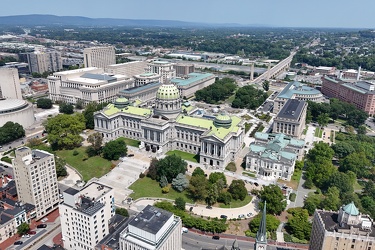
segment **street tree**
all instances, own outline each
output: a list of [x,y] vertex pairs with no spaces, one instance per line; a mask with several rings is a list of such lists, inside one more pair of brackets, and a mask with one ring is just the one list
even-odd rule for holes
[[264,203],[264,201],[267,201],[267,205],[266,209],[268,214],[274,214],[279,215],[285,210],[286,206],[286,200],[284,196],[280,187],[276,185],[272,184],[268,186],[263,186],[262,190],[259,193],[259,194],[258,198],[260,199],[259,205],[259,209],[263,209]]
[[176,190],[180,192],[184,191],[189,185],[189,181],[186,177],[185,174],[179,173],[172,181],[172,187]]
[[317,117],[317,121],[320,126],[323,127],[327,126],[329,122],[330,117],[329,116],[327,113],[323,113],[321,114]]
[[103,148],[102,150],[104,158],[110,160],[117,160],[122,156],[126,155],[127,153],[127,146],[125,142],[122,138],[118,138],[118,139],[111,141],[107,142]]
[[307,210],[302,208],[291,208],[286,211],[291,215],[288,215],[288,221],[285,228],[289,234],[301,240],[309,240],[310,238],[311,231],[312,225],[309,221],[309,214]]
[[262,85],[262,86],[265,92],[266,90],[266,93],[269,89],[269,81],[265,80]]
[[[267,214],[266,217],[266,228],[267,232],[275,232],[277,229],[280,223],[280,221],[276,216],[269,214]],[[249,223],[249,228],[251,232],[256,233],[259,229],[262,217],[262,213],[258,213]]]
[[116,208],[115,213],[116,214],[117,214],[121,215],[125,217],[129,217],[129,214],[127,209],[123,208]]
[[175,207],[180,210],[185,211],[186,201],[181,197],[177,197],[175,200]]
[[45,128],[48,134],[47,137],[48,141],[53,149],[72,149],[79,146],[83,140],[80,134],[85,127],[85,120],[82,114],[77,113],[73,115],[60,114],[54,117],[48,119],[45,125]]
[[228,192],[231,194],[233,199],[235,200],[239,200],[243,201],[246,197],[248,194],[245,184],[243,180],[233,180],[228,189]]
[[30,228],[29,224],[28,224],[24,222],[20,224],[17,228],[17,232],[19,235],[23,235],[27,233],[30,229]]
[[157,175],[160,179],[161,176],[166,176],[167,179],[170,184],[174,178],[180,173],[185,173],[187,168],[187,162],[183,160],[180,156],[173,154],[174,155],[169,155],[164,158],[159,160],[157,163]]
[[37,100],[37,108],[48,109],[52,108],[52,100],[48,98],[41,98]]

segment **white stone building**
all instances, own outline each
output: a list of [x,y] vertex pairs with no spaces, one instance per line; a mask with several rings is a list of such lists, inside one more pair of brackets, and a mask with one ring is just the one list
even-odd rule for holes
[[95,130],[103,134],[104,141],[109,141],[121,137],[125,137],[141,141],[142,145],[147,151],[160,152],[166,152],[175,149],[190,153],[199,155],[201,163],[217,167],[223,169],[230,162],[235,160],[242,147],[244,138],[244,129],[242,119],[236,116],[229,116],[225,114],[220,114],[212,119],[192,116],[187,114],[186,108],[182,108],[182,100],[176,86],[172,84],[164,84],[157,90],[154,108],[141,108],[128,100],[123,98],[116,100],[115,104],[110,104],[101,111],[94,114]]
[[256,173],[257,177],[273,180],[281,179],[290,181],[294,171],[295,160],[302,160],[305,142],[301,140],[297,140],[283,134],[271,134],[256,132],[255,137],[256,141],[250,144],[250,149],[246,157],[246,169],[255,173]]
[[36,215],[36,219],[40,219],[52,212],[54,210],[58,208],[59,202],[59,194],[57,182],[57,178],[54,157],[54,155],[41,150],[32,150],[27,147],[22,147],[15,150],[15,158],[12,162],[19,201],[25,203],[29,203],[35,206]]
[[113,102],[117,97],[117,95],[121,90],[133,87],[134,84],[132,79],[122,75],[114,75],[104,74],[102,69],[93,67],[91,68],[87,68],[61,72],[54,73],[53,76],[48,77],[49,96],[52,101],[61,101],[74,104],[81,100],[84,104],[94,101],[98,103]]
[[180,250],[182,247],[182,236],[181,231],[182,227],[182,223],[180,218],[169,212],[149,205],[147,205],[138,215],[129,222],[129,224],[120,235],[120,250],[128,250],[132,249],[143,250]]
[[169,62],[165,61],[155,61],[148,63],[146,73],[155,73],[160,75],[161,77],[161,82],[164,83],[166,83],[168,79],[169,80],[176,77],[176,71],[174,68],[174,63]]
[[83,52],[84,56],[84,63],[85,67],[95,67],[105,69],[109,65],[115,64],[116,62],[115,48],[112,46],[108,46],[104,47],[97,47],[85,48]]
[[64,202],[60,204],[59,209],[61,224],[62,234],[64,241],[64,248],[68,250],[94,250],[96,245],[109,233],[108,224],[109,220],[115,215],[114,198],[114,192],[112,188],[95,181],[88,184],[81,190],[77,190],[73,188],[69,188],[63,192]]
[[156,73],[141,73],[143,74],[135,75],[133,76],[135,85],[137,87],[145,85],[150,83],[157,82],[161,82],[161,75]]
[[137,75],[143,74],[147,70],[147,66],[148,62],[146,61],[133,61],[131,62],[116,64],[108,65],[106,68],[106,72],[110,74],[112,74],[119,75],[117,74],[124,75],[130,77]]
[[11,121],[15,123],[19,123],[21,125],[25,128],[26,128],[34,124],[35,120],[33,107],[32,104],[24,100],[16,99],[0,99],[0,126],[3,126],[6,122]]
[[214,75],[210,73],[189,73],[188,75],[183,78],[177,78],[171,79],[171,82],[175,84],[179,90],[182,97],[189,98],[193,96],[194,96],[195,92],[208,86],[214,83],[215,81],[215,75]]

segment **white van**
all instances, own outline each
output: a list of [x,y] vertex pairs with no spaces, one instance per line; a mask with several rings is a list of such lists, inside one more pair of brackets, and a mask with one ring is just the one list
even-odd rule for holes
[[182,227],[181,232],[184,233],[188,233],[188,229],[186,227]]

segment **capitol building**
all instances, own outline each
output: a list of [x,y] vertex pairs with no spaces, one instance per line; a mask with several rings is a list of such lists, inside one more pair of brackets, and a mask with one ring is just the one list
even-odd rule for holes
[[112,104],[110,104],[102,110],[94,114],[95,130],[102,133],[104,142],[121,137],[131,138],[141,142],[140,148],[149,151],[163,153],[173,150],[178,150],[198,155],[201,163],[220,168],[224,168],[230,162],[235,160],[243,145],[244,141],[244,127],[243,120],[236,116],[232,116],[222,113],[212,118],[201,117],[190,115],[191,107],[185,107],[179,90],[173,83],[165,83],[158,88],[153,108],[142,108],[125,98],[119,98]]

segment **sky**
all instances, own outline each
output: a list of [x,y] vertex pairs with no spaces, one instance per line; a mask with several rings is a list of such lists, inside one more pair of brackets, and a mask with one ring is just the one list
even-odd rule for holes
[[0,16],[32,14],[51,14],[61,16],[82,16],[94,18],[114,18],[135,19],[174,20],[205,23],[234,23],[248,25],[263,25],[277,27],[332,27],[355,28],[375,28],[375,0],[369,0],[284,0],[160,0],[38,0],[0,0]]

